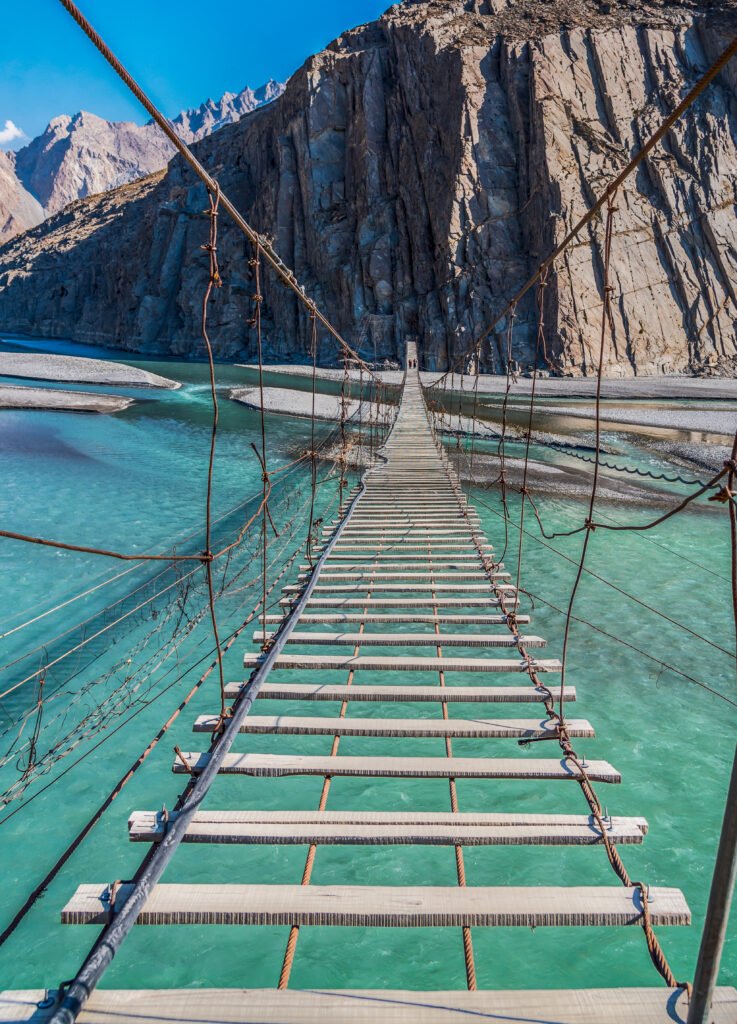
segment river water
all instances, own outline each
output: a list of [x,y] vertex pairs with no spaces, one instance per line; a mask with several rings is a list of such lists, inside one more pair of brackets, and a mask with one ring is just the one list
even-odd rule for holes
[[[575,743],[585,757],[608,760],[623,773],[622,786],[598,787],[611,814],[645,816],[651,828],[643,844],[620,849],[631,876],[657,886],[680,886],[693,910],[693,927],[658,930],[676,976],[688,980],[693,972],[736,734],[737,709],[699,684],[737,701],[729,591],[729,541],[726,509],[697,508],[646,534],[596,531],[587,565],[619,590],[590,575],[582,580],[572,632],[568,680],[579,692],[571,713],[594,723],[598,738]],[[2,690],[18,687],[0,701],[0,790],[16,797],[0,807],[3,884],[0,893],[0,928],[4,925],[212,660],[201,570],[186,566],[178,574],[10,541],[0,543]],[[185,382],[178,392],[131,391],[137,404],[115,416],[19,411],[0,411],[1,521],[4,529],[134,552],[165,550],[175,537],[182,553],[201,549],[210,414],[206,367],[201,364],[138,362],[141,366]],[[79,883],[130,878],[143,851],[126,840],[126,821],[131,811],[172,806],[183,782],[171,773],[172,748],[202,749],[190,726],[195,716],[218,708],[218,686],[214,673],[0,952],[0,988],[52,987],[73,974],[96,932],[92,928],[60,926],[59,911]],[[478,987],[524,988],[659,985],[639,929],[474,929]],[[292,979],[293,987],[457,988],[466,982],[459,930],[311,929],[301,931]],[[105,986],[274,986],[278,978],[287,932],[286,928],[144,927],[136,929],[105,978]],[[616,885],[616,880],[600,848],[467,848],[466,866],[469,885]],[[444,848],[322,847],[315,860],[314,884],[455,885],[454,851]],[[250,444],[259,439],[259,418],[224,398],[214,491],[217,539],[229,541],[257,506],[262,474]],[[548,656],[560,656],[565,608],[575,570],[581,537],[557,538],[544,547],[537,524],[528,516],[521,584],[534,599],[532,632],[548,637]],[[307,850],[303,847],[183,846],[165,877],[166,881],[298,883]],[[556,783],[461,781],[457,784],[461,810],[585,813],[579,787]],[[448,789],[443,780],[334,779],[328,807],[448,810]],[[319,797],[320,779],[222,779],[207,802],[210,808],[315,808]],[[303,540],[310,470],[300,463],[282,473],[272,500],[280,536],[270,535],[270,578]],[[259,594],[256,533],[227,566],[229,588],[218,604],[222,634],[235,630]],[[271,468],[286,467],[310,442],[307,422],[271,416],[267,422]],[[236,749],[325,753],[331,744],[327,737],[240,737]],[[548,533],[580,525],[585,508],[577,500],[541,497],[538,506]],[[504,533],[497,491],[478,491],[478,510],[491,541],[500,549]],[[392,741],[346,738],[340,746],[344,754],[395,753]],[[613,522],[645,522],[653,509],[609,504],[599,510]],[[722,984],[737,984],[737,913],[723,960]],[[229,679],[242,678],[239,659],[250,644],[249,629],[225,657]],[[633,465],[653,466],[653,456],[611,433]],[[324,466],[318,512],[334,503],[338,484]],[[489,743],[454,740],[456,756],[489,753]],[[533,746],[528,755],[497,740],[491,754],[554,756]],[[373,706],[350,714],[401,715],[401,705]],[[442,754],[442,741],[415,740],[417,754]],[[298,713],[297,707],[261,701],[259,713]],[[242,370],[218,367],[221,384],[243,381]],[[626,595],[634,597],[707,638],[693,636]],[[514,572],[518,537],[513,536],[505,562]],[[474,706],[474,714],[499,716],[499,706]],[[42,677],[46,700],[42,716],[36,709]],[[337,709],[324,703],[310,713],[332,716]]]

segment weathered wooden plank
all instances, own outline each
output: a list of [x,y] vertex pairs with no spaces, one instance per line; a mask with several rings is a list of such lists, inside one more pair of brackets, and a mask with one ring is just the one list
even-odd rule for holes
[[[419,535],[432,538],[467,538],[473,536],[468,526],[448,527],[434,527],[427,525],[409,524],[405,527],[363,526],[346,526],[341,536],[346,540],[354,540],[359,537],[363,539],[374,540],[384,537],[389,538],[401,538],[411,535]],[[326,528],[323,532],[327,535],[333,532],[331,528]]]
[[[325,717],[307,717],[250,715],[245,720],[239,732],[253,734],[328,735],[407,738],[426,737],[479,738],[513,739],[556,736],[556,725],[548,719],[466,719],[418,718],[400,719]],[[593,738],[595,734],[590,722],[582,719],[566,719],[567,732],[573,738]],[[205,714],[197,717],[193,727],[194,732],[212,733],[220,726],[220,715]]]
[[[275,669],[376,671],[419,671],[472,672],[527,672],[530,666],[537,672],[561,672],[561,662],[557,659],[516,659],[435,657],[431,656],[419,657],[344,655],[338,656],[294,654],[280,654],[275,663]],[[245,654],[243,662],[245,668],[254,668],[259,664],[263,654]]]
[[[433,583],[434,581],[481,582],[486,579],[511,579],[510,573],[505,571],[485,570],[479,566],[468,570],[460,569],[455,571],[435,570],[428,568],[424,570],[398,571],[368,568],[364,570],[341,569],[340,571],[322,571],[319,577],[321,582],[334,581],[344,582],[359,581],[373,587],[377,581],[403,581],[407,583]],[[298,574],[298,580],[308,579],[310,572]]]
[[[393,827],[397,825],[425,825],[477,827],[554,829],[570,827],[589,828],[599,835],[595,818],[591,815],[558,813],[496,812],[442,812],[418,810],[403,811],[339,810],[267,810],[253,809],[199,810],[193,820],[200,824],[287,824],[370,825],[378,827]],[[129,827],[142,831],[165,831],[166,821],[176,818],[178,812],[136,811],[129,818]],[[626,829],[636,829],[644,836],[650,829],[646,818],[637,816],[607,816],[603,819],[608,829],[616,826]]]
[[[389,813],[366,815],[354,812],[288,812],[216,811],[197,813],[186,832],[184,842],[198,843],[294,845],[308,843],[331,845],[533,845],[575,846],[603,844],[602,835],[593,817],[569,816],[569,821],[556,821],[554,815],[544,816],[501,815]],[[132,813],[128,822],[129,839],[134,842],[159,842],[165,835],[170,821],[177,816],[175,811],[166,817],[161,811],[141,811]],[[645,819],[619,818],[605,821],[607,840],[614,844],[641,844],[647,828]]]
[[[483,703],[533,703],[542,701],[549,691],[554,700],[560,699],[560,686],[538,688],[530,684],[515,687],[501,686],[438,686],[368,685],[357,682],[352,685],[317,683],[265,683],[259,693],[259,698],[289,700],[396,702]],[[227,699],[236,699],[248,684],[244,681],[226,684],[225,695]],[[574,686],[565,686],[565,702],[576,701],[576,691]]]
[[[460,552],[472,553],[476,552],[477,548],[472,538],[468,536],[467,540],[444,542],[446,541],[434,542],[429,546],[427,541],[423,542],[408,540],[403,540],[397,543],[385,543],[370,541],[363,543],[346,542],[339,540],[333,548],[333,552],[352,551],[370,551],[403,553],[409,551],[419,551],[428,553],[428,546],[433,553]],[[479,546],[487,553],[492,554],[494,550],[494,546],[488,543],[484,543]]]
[[[314,607],[347,608],[351,607],[369,608],[381,608],[456,607],[497,607],[501,606],[501,600],[490,594],[484,598],[470,597],[447,598],[443,597],[431,598],[418,598],[414,597],[401,599],[393,598],[389,599],[369,597],[358,599],[334,598],[308,598],[307,606]],[[515,595],[505,594],[504,601],[505,607],[514,607],[518,600]],[[293,602],[286,597],[279,601],[279,605],[289,605]]]
[[[533,635],[515,636],[511,634],[477,634],[389,633],[329,633],[294,631],[290,636],[287,642],[291,644],[310,645],[362,646],[396,646],[407,647],[430,646],[477,648],[514,648],[521,645],[527,648],[542,648],[546,646],[546,639]],[[258,630],[253,633],[253,642],[260,644],[273,637],[275,633]]]
[[[366,613],[348,613],[344,612],[322,613],[303,613],[300,618],[300,623],[309,624],[390,623],[456,625],[504,625],[507,621],[506,615],[498,614],[472,614],[462,615],[442,613],[435,615],[418,612],[414,614],[383,614],[370,611]],[[265,619],[266,624],[280,624],[284,618],[283,614],[266,614]],[[530,615],[516,615],[517,624],[530,624]],[[260,621],[265,620],[261,616]]]
[[[296,775],[313,775],[425,778],[531,779],[578,780],[582,777],[577,768],[563,759],[506,758],[408,757],[359,757],[319,755],[287,755],[244,753],[228,753],[220,770],[224,774],[248,775],[258,777],[276,777]],[[585,767],[586,774],[594,781],[621,783],[621,775],[606,761],[590,761]],[[187,769],[178,757],[173,764],[173,771],[179,775],[190,770],[196,774],[204,770],[210,755],[205,752],[183,752]]]
[[[625,926],[642,924],[642,910],[639,888],[617,886],[537,887],[349,886],[160,884],[153,890],[138,919],[138,924],[289,925],[359,927],[500,927]],[[103,883],[80,885],[62,911],[62,924],[105,924],[110,918],[109,888]],[[691,915],[683,894],[675,888],[652,888],[649,911],[654,926],[690,924]],[[124,883],[117,898],[122,906],[133,886]]]
[[[451,593],[475,594],[483,592],[491,597],[494,593],[490,582],[449,583],[442,580],[437,581],[397,583],[377,583],[367,577],[350,584],[332,583],[326,584],[317,583],[313,591],[324,593],[361,593],[371,591],[381,593],[425,594],[435,592],[440,594]],[[300,593],[305,584],[295,584],[282,587],[282,593]],[[504,584],[496,584],[496,590],[511,594],[515,591],[515,587]],[[410,598],[408,602],[414,603],[414,598]]]
[[[472,554],[456,556],[426,554],[422,555],[407,555],[397,552],[389,555],[380,555],[368,554],[363,557],[352,555],[331,555],[325,565],[332,570],[354,572],[391,571],[395,572],[438,571],[448,571],[455,569],[462,571],[475,570],[479,573],[484,573],[491,567],[498,571],[505,567],[489,558],[485,565],[479,556]],[[306,563],[299,566],[300,571],[311,571],[312,566]]]
[[[688,997],[684,990],[660,988],[494,991],[452,991],[248,989],[145,989],[123,990],[99,989],[92,993],[78,1019],[81,1024],[161,1024],[165,1021],[177,1021],[183,1024],[459,1024],[464,1020],[502,1024],[666,1024],[685,1024],[688,1012]],[[37,1009],[47,996],[46,989],[0,993],[0,1024],[46,1024],[55,1008]],[[711,1010],[711,1024],[733,1024],[737,1018],[737,988],[717,988]]]

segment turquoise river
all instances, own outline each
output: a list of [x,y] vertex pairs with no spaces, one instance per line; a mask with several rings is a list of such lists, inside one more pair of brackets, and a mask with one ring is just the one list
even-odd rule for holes
[[[0,610],[0,756],[1,930],[213,659],[201,568],[182,562],[178,571],[2,540]],[[599,788],[612,815],[645,815],[651,828],[642,845],[621,848],[631,877],[683,889],[693,913],[692,927],[658,930],[677,978],[693,975],[737,728],[737,688],[730,600],[728,515],[724,506],[704,502],[649,533],[595,532],[587,566],[618,589],[589,574],[582,580],[572,632],[568,680],[579,690],[575,714],[594,723],[597,739],[577,742],[584,755],[608,760],[623,773],[622,786]],[[0,410],[0,525],[3,529],[126,551],[200,551],[211,412],[205,364],[130,360],[183,382],[178,391],[130,390],[136,404],[116,415]],[[130,878],[144,848],[127,842],[126,821],[132,810],[172,807],[183,781],[171,772],[173,748],[202,749],[190,729],[195,716],[218,707],[218,684],[214,673],[0,951],[0,988],[54,987],[73,975],[96,933],[93,928],[61,926],[59,911],[79,883]],[[474,935],[479,988],[530,988],[659,985],[640,929],[475,929]],[[287,932],[285,928],[143,927],[135,930],[104,979],[105,987],[272,986],[277,983]],[[457,930],[406,930],[302,929],[291,983],[293,987],[457,988],[466,984],[461,937]],[[258,506],[262,472],[250,443],[259,441],[259,416],[226,398],[227,386],[243,381],[245,370],[218,366],[222,414],[214,485],[215,539],[228,542]],[[604,851],[598,848],[470,847],[465,854],[469,885],[616,885]],[[309,421],[267,416],[269,461],[276,473],[272,503],[279,537],[269,537],[269,583],[303,542],[310,487],[309,462],[295,462],[310,444]],[[456,884],[453,850],[446,848],[327,847],[318,849],[313,880],[316,884],[377,882],[395,885]],[[307,850],[298,846],[184,846],[167,872],[165,881],[297,883]],[[548,638],[550,656],[560,655],[565,609],[576,565],[582,537],[557,538],[545,546],[533,517],[527,517],[522,585],[533,597],[533,631]],[[460,781],[460,809],[585,812],[579,787],[555,783]],[[329,796],[331,809],[386,807],[448,810],[448,788],[444,781],[336,779]],[[225,808],[317,807],[320,779],[219,779],[207,806]],[[260,594],[259,521],[225,568],[227,587],[217,604],[224,636],[237,629]],[[632,466],[693,475],[639,444],[637,433],[608,433],[604,439]],[[578,499],[540,496],[537,503],[547,531],[564,531],[581,522],[586,508]],[[326,752],[327,737],[240,737],[236,749]],[[492,489],[471,492],[492,544],[504,546],[499,493]],[[318,512],[330,516],[338,483],[328,461],[319,464]],[[655,515],[651,506],[607,504],[600,511],[613,522],[644,522]],[[737,985],[737,917],[734,913],[720,981]],[[346,738],[340,753],[392,752],[392,740]],[[226,655],[228,679],[242,678],[239,660],[252,643],[249,627]],[[442,740],[414,740],[416,753],[442,754]],[[278,601],[280,585],[295,580],[303,550],[267,600]],[[453,741],[456,755],[480,753],[482,741]],[[534,458],[577,465],[558,453],[536,448]],[[365,706],[363,713],[400,715],[402,706]],[[518,541],[513,534],[505,562],[514,570]],[[297,711],[263,702],[263,714]],[[330,446],[330,426],[320,426],[317,439]],[[335,715],[333,705],[321,704],[311,714]],[[511,499],[511,517],[519,520],[519,494]],[[103,355],[98,351],[68,346],[63,351]]]

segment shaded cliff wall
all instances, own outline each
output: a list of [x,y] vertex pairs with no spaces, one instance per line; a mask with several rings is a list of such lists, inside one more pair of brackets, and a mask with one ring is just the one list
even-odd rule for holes
[[[603,4],[438,0],[394,7],[379,21],[346,34],[296,72],[282,97],[197,145],[197,153],[252,223],[269,236],[308,291],[366,356],[399,356],[405,334],[419,334],[425,366],[446,367],[449,356],[464,350],[695,80],[735,30],[735,6],[729,2],[701,7],[688,3],[627,5],[614,18]],[[614,334],[606,371],[618,375],[689,371],[714,362],[727,371],[735,362],[735,192],[737,188],[737,71],[727,71],[619,196],[613,256]],[[205,271],[205,194],[178,158],[163,175],[77,204],[0,250],[0,328],[150,351],[195,353]],[[590,373],[600,319],[602,223],[596,223],[559,263],[546,291],[546,351],[563,373]],[[224,281],[211,310],[212,339],[221,356],[253,356],[255,340],[251,326],[253,274],[246,242],[222,216],[219,252]],[[309,326],[293,296],[267,275],[263,291],[266,350],[271,359],[305,359]],[[513,355],[524,365],[532,362],[536,329],[533,300],[518,309]],[[483,351],[486,368],[503,369],[503,325]],[[336,350],[324,340],[320,358],[330,362]]]

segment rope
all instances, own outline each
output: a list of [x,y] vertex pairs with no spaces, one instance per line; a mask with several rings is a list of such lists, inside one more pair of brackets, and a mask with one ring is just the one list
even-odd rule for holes
[[219,415],[213,352],[208,333],[207,323],[208,307],[214,289],[222,286],[217,258],[219,190],[216,186],[215,192],[208,191],[209,207],[209,240],[203,247],[209,258],[209,275],[202,302],[201,329],[202,338],[207,352],[212,408],[212,420],[207,475],[205,510],[205,550],[204,554],[211,624],[217,655],[221,709],[221,721],[225,714],[225,684],[223,662],[223,653],[220,640],[215,603],[211,544],[212,534],[212,495]]
[[[112,788],[106,797],[66,848],[38,885],[30,893],[19,910],[0,935],[0,947],[8,940],[63,867],[121,792],[138,771],[219,663],[217,656],[160,728],[124,774]],[[238,628],[231,633],[223,648],[224,652],[228,650],[253,620],[258,610],[258,603]],[[272,591],[282,574],[272,584]],[[292,557],[292,562],[299,550]],[[181,680],[177,679],[173,685]]]

